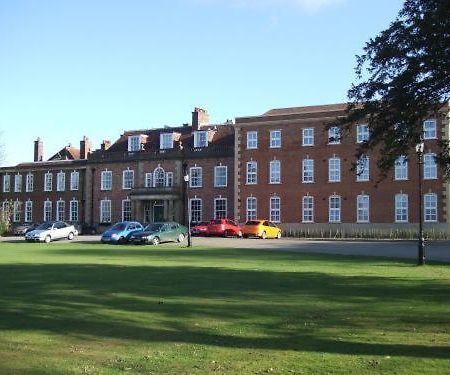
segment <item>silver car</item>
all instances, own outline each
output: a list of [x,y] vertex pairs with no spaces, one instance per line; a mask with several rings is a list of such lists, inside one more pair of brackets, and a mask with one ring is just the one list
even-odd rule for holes
[[74,226],[60,221],[53,221],[51,222],[46,222],[41,224],[35,229],[25,234],[25,240],[31,242],[43,242],[48,243],[54,240],[66,238],[71,241],[78,233]]

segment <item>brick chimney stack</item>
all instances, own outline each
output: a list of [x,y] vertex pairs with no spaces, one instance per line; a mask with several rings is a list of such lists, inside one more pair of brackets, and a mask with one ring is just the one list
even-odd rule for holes
[[92,150],[92,146],[91,142],[88,137],[84,136],[82,140],[80,142],[80,159],[87,159],[88,155],[90,154]]
[[36,141],[34,141],[34,162],[38,162],[43,161],[43,141],[38,137]]
[[192,127],[193,131],[197,131],[198,130],[203,126],[209,125],[209,114],[206,110],[199,108],[196,107],[192,113]]

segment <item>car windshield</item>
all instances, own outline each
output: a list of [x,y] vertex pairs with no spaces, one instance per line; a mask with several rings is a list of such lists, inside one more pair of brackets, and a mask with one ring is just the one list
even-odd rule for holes
[[111,229],[111,230],[116,231],[121,231],[125,229],[126,225],[123,223],[118,223],[114,225]]
[[147,226],[144,230],[145,231],[150,232],[154,232],[158,231],[162,228],[163,224],[151,224]]
[[256,226],[260,224],[260,222],[258,221],[249,221],[244,225],[251,226]]
[[53,224],[54,223],[48,222],[44,223],[43,223],[36,227],[36,229],[41,230],[46,230],[52,228]]
[[211,220],[210,224],[222,224],[222,220],[218,219],[219,220]]

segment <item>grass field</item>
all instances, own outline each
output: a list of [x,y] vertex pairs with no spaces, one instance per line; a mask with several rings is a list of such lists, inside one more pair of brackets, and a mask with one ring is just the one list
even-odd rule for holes
[[436,264],[417,268],[411,261],[337,256],[326,256],[256,250],[188,248],[171,245],[144,247],[56,242],[49,244],[0,243],[0,374],[257,374],[448,374],[450,370],[450,266]]

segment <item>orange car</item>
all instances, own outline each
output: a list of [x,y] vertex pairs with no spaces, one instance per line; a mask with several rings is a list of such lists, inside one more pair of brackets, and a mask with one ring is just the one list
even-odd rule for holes
[[277,238],[277,239],[281,238],[281,229],[275,224],[266,220],[251,220],[246,222],[242,228],[243,236],[246,237],[258,237],[263,239],[270,238]]

